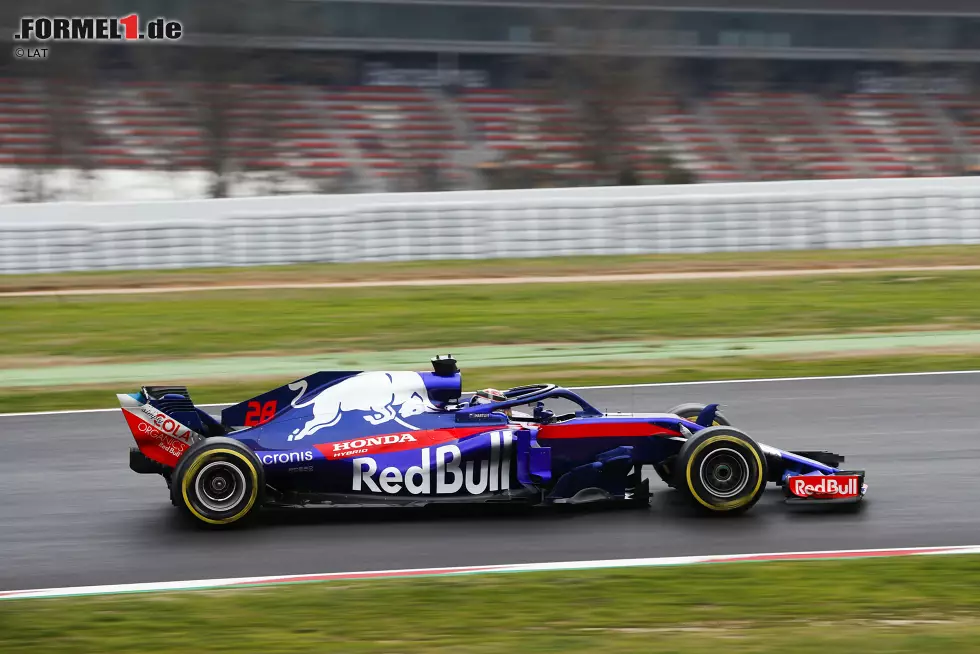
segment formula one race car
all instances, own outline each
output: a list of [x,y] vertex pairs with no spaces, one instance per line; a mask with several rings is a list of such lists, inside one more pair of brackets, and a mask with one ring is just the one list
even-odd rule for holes
[[768,481],[782,487],[789,503],[847,503],[860,501],[865,494],[864,471],[840,471],[842,456],[822,451],[788,452],[757,443],[747,434],[730,426],[714,405],[683,405],[665,413],[629,414],[602,413],[572,391],[547,383],[481,393],[462,399],[461,376],[453,357],[434,357],[433,372],[319,372],[223,410],[219,421],[193,404],[185,387],[146,386],[139,393],[118,395],[125,418],[139,447],[131,449],[130,466],[135,472],[161,474],[170,486],[172,503],[201,522],[220,526],[241,521],[262,506],[413,505],[449,502],[501,502],[537,504],[577,504],[595,502],[649,503],[649,482],[640,477],[645,464],[707,514],[728,514],[746,511],[760,499]]

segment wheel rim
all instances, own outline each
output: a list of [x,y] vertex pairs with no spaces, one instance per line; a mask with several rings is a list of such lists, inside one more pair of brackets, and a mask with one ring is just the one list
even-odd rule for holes
[[211,511],[218,513],[227,511],[238,505],[246,495],[246,482],[244,474],[237,466],[225,461],[215,461],[204,466],[198,474],[195,483],[195,487],[197,498],[201,505]]
[[739,451],[729,448],[719,448],[708,453],[701,462],[699,474],[701,482],[709,492],[717,498],[726,499],[736,496],[747,487],[750,476],[750,468],[747,460]]

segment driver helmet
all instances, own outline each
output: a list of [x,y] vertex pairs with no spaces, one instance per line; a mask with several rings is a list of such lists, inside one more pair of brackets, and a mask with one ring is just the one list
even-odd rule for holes
[[498,402],[505,401],[507,398],[503,392],[492,388],[486,388],[488,389],[483,389],[476,392],[476,396],[486,399],[489,402]]
[[[509,399],[501,390],[490,388],[480,390],[475,393],[475,396],[486,401],[480,403],[488,403],[501,402]],[[510,407],[502,410],[509,418],[511,415]]]

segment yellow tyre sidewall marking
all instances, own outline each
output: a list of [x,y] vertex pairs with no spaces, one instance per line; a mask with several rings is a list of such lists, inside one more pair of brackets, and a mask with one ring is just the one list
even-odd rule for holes
[[[694,498],[701,504],[710,510],[719,511],[726,511],[736,509],[748,503],[757,493],[762,483],[762,462],[755,448],[748,445],[745,441],[729,435],[720,435],[709,438],[699,445],[689,458],[686,470],[686,477],[688,488]],[[706,447],[711,444],[719,441],[737,444],[750,450],[757,463],[758,478],[757,483],[752,492],[745,496],[731,501],[716,505],[706,502],[699,496],[692,483],[692,468],[698,454]]]
[[[689,417],[682,415],[680,417],[695,423],[700,414],[697,414]],[[726,426],[716,420],[714,420],[710,426]]]
[[[195,517],[207,523],[217,525],[230,523],[240,519],[249,512],[257,499],[258,491],[258,475],[252,463],[241,453],[231,449],[214,449],[205,451],[190,465],[182,480],[182,493],[185,505]],[[188,489],[191,481],[200,467],[213,455],[226,454],[237,458],[245,464],[251,474],[253,487],[251,495],[247,504],[243,509],[233,516],[217,520],[206,517],[196,510],[188,496]]]

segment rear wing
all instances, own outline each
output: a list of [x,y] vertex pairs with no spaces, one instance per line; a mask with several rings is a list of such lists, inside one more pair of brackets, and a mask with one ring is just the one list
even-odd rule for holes
[[180,398],[177,393],[167,393],[160,397],[154,397],[152,387],[143,389],[138,393],[117,395],[124,418],[135,440],[140,452],[148,459],[166,467],[175,467],[178,460],[191,445],[205,437],[201,432],[205,431],[203,420],[198,417],[196,421],[199,431],[194,429],[183,421],[191,414],[196,415],[198,411],[191,405],[191,412],[182,410],[185,403],[190,404],[189,398]]

